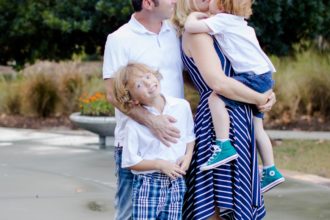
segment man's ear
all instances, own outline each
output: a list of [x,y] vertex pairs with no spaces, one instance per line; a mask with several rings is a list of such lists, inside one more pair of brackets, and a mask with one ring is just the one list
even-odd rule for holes
[[143,0],[142,4],[142,8],[146,9],[147,10],[152,10],[155,6],[154,1],[150,0]]

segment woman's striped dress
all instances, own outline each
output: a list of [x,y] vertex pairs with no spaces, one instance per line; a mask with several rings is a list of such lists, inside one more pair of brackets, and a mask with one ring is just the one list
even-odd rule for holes
[[[265,215],[265,210],[263,200],[260,191],[260,178],[258,173],[257,160],[257,156],[252,119],[252,113],[249,106],[245,105],[234,110],[228,109],[230,117],[230,137],[239,155],[238,159],[230,163],[208,171],[200,171],[199,168],[202,163],[206,162],[211,155],[211,145],[215,138],[211,115],[208,105],[208,97],[212,90],[206,85],[192,59],[188,57],[182,52],[182,58],[191,78],[199,92],[200,100],[195,118],[196,147],[191,165],[187,175],[187,191],[183,209],[183,219],[187,220],[198,219],[206,219],[214,214],[215,206],[220,207],[222,219],[262,219]],[[233,74],[230,63],[223,55],[216,41],[215,42],[215,47],[221,61],[224,72],[228,75]]]

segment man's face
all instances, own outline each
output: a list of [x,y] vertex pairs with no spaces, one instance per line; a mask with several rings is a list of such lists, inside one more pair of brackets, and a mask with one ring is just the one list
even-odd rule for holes
[[158,17],[163,20],[168,19],[171,17],[174,11],[175,3],[176,5],[176,0],[154,0],[155,6],[154,10],[155,14]]

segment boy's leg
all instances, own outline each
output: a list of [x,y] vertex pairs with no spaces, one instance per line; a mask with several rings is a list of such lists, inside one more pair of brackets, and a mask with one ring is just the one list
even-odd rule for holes
[[226,106],[227,102],[225,103],[216,93],[212,92],[209,97],[208,102],[212,117],[214,129],[216,134],[216,145],[213,145],[213,153],[211,157],[205,163],[201,165],[200,170],[209,170],[218,167],[231,161],[237,158],[238,155],[235,149],[231,144],[229,137],[229,127],[230,123],[229,116],[228,112],[225,106]]
[[263,166],[263,175],[261,185],[261,189],[262,193],[264,193],[272,188],[285,181],[285,179],[275,166],[272,145],[269,136],[268,136],[263,127],[263,119],[259,117],[254,117],[254,121],[255,133],[258,150],[259,153],[262,160]]
[[115,147],[115,156],[116,166],[117,186],[117,190],[115,200],[115,219],[118,220],[128,220],[132,219],[132,187],[133,175],[130,170],[125,168],[121,168],[122,152],[122,147]]
[[184,195],[186,191],[186,186],[185,181],[183,177],[179,178],[175,179],[177,180],[170,180],[169,178],[168,184],[166,198],[166,204],[164,204],[164,207],[157,219],[160,220],[181,220],[182,218],[182,208],[184,199]]
[[148,219],[153,220],[159,219],[157,217],[157,212],[159,212],[158,208],[159,204],[159,200],[161,193],[161,185],[158,180],[154,181],[152,174],[148,174],[144,175],[143,174],[139,175],[135,175],[133,183],[133,207],[132,220],[144,220]]

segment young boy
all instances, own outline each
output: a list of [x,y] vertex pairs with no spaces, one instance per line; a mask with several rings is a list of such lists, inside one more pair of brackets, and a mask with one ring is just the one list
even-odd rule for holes
[[192,157],[195,137],[193,129],[194,125],[191,110],[188,102],[182,99],[164,96],[160,92],[160,74],[143,64],[136,64],[129,64],[117,72],[114,79],[114,94],[117,101],[121,104],[123,109],[127,111],[134,105],[140,105],[147,109],[150,113],[157,115],[164,114],[170,115],[178,120],[175,125],[180,131],[181,136],[177,143],[173,144],[169,147],[166,146],[153,135],[148,128],[131,119],[127,123],[125,127],[125,144],[123,149],[122,162],[122,167],[130,168],[134,175],[133,184],[133,219],[171,219],[176,220],[182,218],[182,206],[184,195],[186,188],[183,176],[188,168]]
[[[215,16],[209,17],[205,13],[194,12],[189,15],[185,24],[185,30],[191,33],[207,33],[214,35],[223,52],[230,61],[235,73],[234,78],[242,83],[258,92],[264,92],[272,88],[273,84],[272,75],[275,69],[270,60],[262,50],[256,37],[254,29],[248,25],[245,20],[252,14],[252,5],[251,0],[211,0],[209,6],[209,12]],[[236,150],[231,144],[229,138],[229,116],[225,106],[235,109],[240,103],[228,99],[224,97],[219,98],[218,94],[212,93],[208,100],[216,135],[216,144],[214,147],[214,152],[207,162],[200,167],[201,170],[208,170],[219,166],[237,158],[238,156]],[[254,105],[253,110],[256,139],[259,152],[261,156],[263,164],[263,176],[261,184],[261,189],[263,193],[267,191],[285,180],[279,171],[275,167],[271,142],[263,127],[263,115]]]

